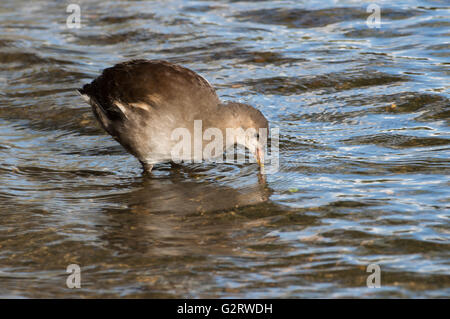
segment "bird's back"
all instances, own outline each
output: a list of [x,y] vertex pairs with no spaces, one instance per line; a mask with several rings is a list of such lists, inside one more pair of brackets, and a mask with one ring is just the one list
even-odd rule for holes
[[220,101],[216,94],[214,89],[205,79],[189,69],[165,61],[155,60],[134,60],[127,62],[121,63],[104,70],[100,76],[89,84],[84,85],[79,91],[90,103],[96,117],[107,132],[111,135],[129,151],[141,160],[149,154],[158,153],[163,157],[170,153],[171,137],[173,130],[179,127],[185,127],[190,128],[196,119],[206,119],[217,110]]
[[187,113],[195,113],[210,106],[214,106],[220,103],[214,89],[205,79],[189,69],[162,60],[134,60],[121,63],[109,68],[105,69],[101,75],[91,83],[83,86],[80,93],[92,98],[99,104],[110,120],[119,120],[123,115],[124,111],[121,106],[133,111],[145,110],[145,108],[161,109],[168,108],[168,112],[175,108]]

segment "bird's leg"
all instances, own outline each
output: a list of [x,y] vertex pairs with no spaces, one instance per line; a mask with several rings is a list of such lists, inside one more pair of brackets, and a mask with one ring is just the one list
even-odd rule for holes
[[179,164],[174,162],[170,162],[171,168],[171,174],[174,174],[174,176],[182,176],[183,170],[182,172],[183,166]]
[[144,174],[150,174],[152,170],[153,166],[153,164],[146,163],[142,161],[140,161],[141,164],[143,168]]
[[181,169],[182,167],[183,166],[179,164],[174,162],[170,162],[171,168],[174,169]]

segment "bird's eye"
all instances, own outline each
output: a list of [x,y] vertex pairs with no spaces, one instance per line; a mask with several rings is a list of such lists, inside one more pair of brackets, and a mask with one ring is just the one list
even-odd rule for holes
[[259,133],[256,133],[256,137],[258,140],[260,136]]

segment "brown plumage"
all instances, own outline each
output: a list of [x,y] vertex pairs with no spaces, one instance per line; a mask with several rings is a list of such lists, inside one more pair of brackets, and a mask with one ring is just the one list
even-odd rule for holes
[[262,113],[249,105],[238,103],[221,103],[213,87],[202,77],[191,70],[175,64],[159,60],[133,60],[128,62],[121,63],[104,70],[100,76],[89,84],[84,85],[79,91],[91,105],[94,113],[103,128],[131,153],[139,159],[147,172],[151,171],[153,164],[166,161],[171,161],[170,152],[176,142],[171,140],[171,133],[177,128],[185,128],[193,132],[194,120],[202,120],[204,132],[207,128],[217,128],[225,134],[226,128],[253,128],[257,131],[261,128],[268,128],[268,123]]

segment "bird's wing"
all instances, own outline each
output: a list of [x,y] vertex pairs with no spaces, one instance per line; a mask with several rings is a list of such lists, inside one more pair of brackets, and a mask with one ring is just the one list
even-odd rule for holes
[[170,108],[175,108],[184,112],[195,113],[200,111],[204,108],[215,106],[220,102],[214,88],[202,77],[191,70],[165,61],[157,60],[134,60],[122,63],[109,68],[105,69],[101,75],[91,83],[83,86],[79,91],[82,95],[86,95],[96,103],[110,120],[122,119],[127,112],[140,112],[151,109]]

